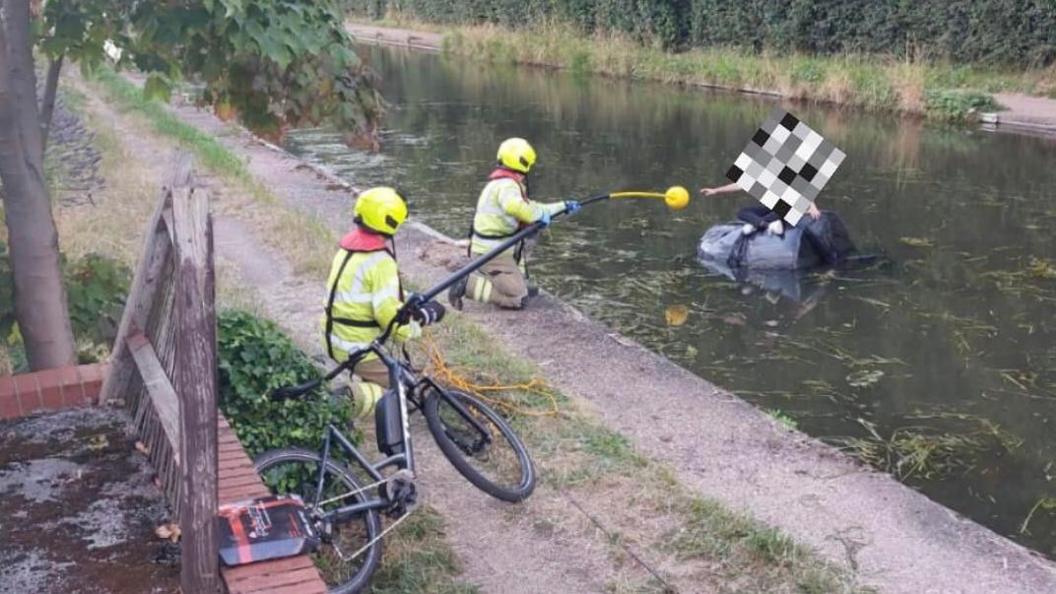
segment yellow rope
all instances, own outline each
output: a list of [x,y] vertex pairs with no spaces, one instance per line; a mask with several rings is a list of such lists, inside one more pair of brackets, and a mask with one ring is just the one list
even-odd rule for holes
[[[430,362],[429,366],[430,374],[437,382],[445,386],[470,394],[511,414],[536,417],[557,415],[559,411],[556,394],[542,379],[534,378],[527,383],[513,384],[503,384],[492,378],[495,383],[481,384],[464,374],[461,370],[448,365],[435,341],[429,336],[423,336],[421,341],[427,351]],[[508,398],[500,398],[486,395],[486,393],[507,392],[515,391],[542,396],[549,401],[549,407],[545,410],[529,409],[510,402]]]

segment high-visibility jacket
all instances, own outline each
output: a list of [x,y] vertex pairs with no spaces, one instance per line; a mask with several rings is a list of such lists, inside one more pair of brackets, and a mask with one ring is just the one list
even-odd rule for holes
[[528,198],[523,176],[517,173],[500,168],[493,172],[479,197],[473,224],[470,251],[475,254],[485,253],[513,235],[523,226],[539,220],[546,211],[553,215],[563,210],[564,202],[545,204],[532,201]]
[[[366,347],[388,327],[402,305],[402,293],[396,260],[393,253],[388,250],[384,237],[357,228],[342,240],[340,250],[335,254],[327,283],[327,293],[323,323],[325,346],[330,357],[338,362],[345,361],[349,352]],[[393,337],[399,341],[418,337],[421,333],[420,325],[412,321],[394,330]],[[370,355],[363,360],[375,359],[376,355]]]

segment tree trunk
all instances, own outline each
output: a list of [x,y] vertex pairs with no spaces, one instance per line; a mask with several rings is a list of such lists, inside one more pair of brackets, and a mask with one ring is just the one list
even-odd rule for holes
[[59,78],[64,59],[64,55],[60,55],[56,58],[52,59],[49,63],[43,96],[41,104],[42,150],[42,154],[46,147],[49,137],[56,97]]
[[59,259],[58,239],[43,174],[41,129],[37,105],[36,86],[29,27],[29,3],[24,0],[5,0],[0,33],[0,168],[14,288],[15,312],[30,366],[33,370],[68,365],[76,363],[74,341],[69,318]]

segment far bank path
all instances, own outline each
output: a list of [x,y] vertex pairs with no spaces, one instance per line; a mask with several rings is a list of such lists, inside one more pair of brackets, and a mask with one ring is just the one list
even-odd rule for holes
[[[469,305],[467,315],[503,347],[539,365],[559,390],[591,402],[601,419],[630,439],[638,450],[677,469],[679,480],[697,492],[780,528],[832,561],[853,569],[863,582],[883,592],[929,593],[1056,593],[1056,565],[933,502],[886,475],[869,470],[830,447],[801,434],[787,430],[744,401],[582,316],[577,310],[545,296],[524,312],[505,312]],[[605,549],[583,550],[580,544],[538,534],[531,525],[507,523],[507,533],[483,535],[467,524],[451,524],[453,540],[466,547],[459,552],[477,575],[500,574],[481,586],[487,592],[564,592],[601,591],[595,573],[609,570]],[[247,160],[249,172],[287,205],[324,221],[336,232],[346,230],[350,197],[341,180],[316,171],[292,155],[277,151],[189,105],[172,110],[184,121],[218,138],[227,148]],[[320,288],[286,276],[244,230],[220,222],[217,244],[222,253],[254,252],[255,260],[240,259],[240,271],[288,308],[276,313],[298,320],[297,326],[315,334]],[[401,269],[423,286],[442,277],[463,250],[421,224],[411,224],[400,236]],[[502,517],[503,508],[486,504],[476,497],[453,499],[449,517]],[[146,146],[133,154],[157,154],[157,147]],[[588,364],[581,364],[583,352],[593,353]],[[699,593],[716,590],[703,583]]]
[[[1006,109],[998,112],[983,114],[982,119],[984,126],[993,126],[998,130],[1056,136],[1056,99],[1026,95],[1019,93],[994,93],[994,99]],[[403,47],[427,51],[441,51],[443,41],[443,34],[439,33],[348,22],[345,27],[360,41]],[[743,91],[740,89],[728,88],[732,91]]]

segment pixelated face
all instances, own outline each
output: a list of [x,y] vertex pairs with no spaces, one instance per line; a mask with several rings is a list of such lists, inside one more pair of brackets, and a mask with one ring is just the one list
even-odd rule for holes
[[843,152],[793,115],[777,107],[753,136],[726,175],[730,179],[792,225],[798,222],[845,158]]

